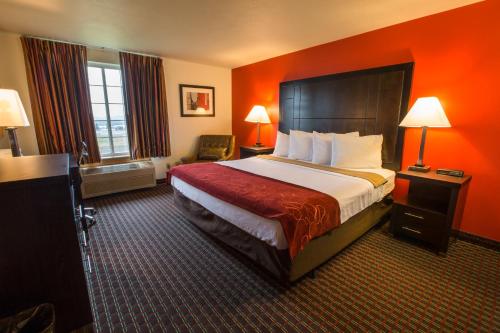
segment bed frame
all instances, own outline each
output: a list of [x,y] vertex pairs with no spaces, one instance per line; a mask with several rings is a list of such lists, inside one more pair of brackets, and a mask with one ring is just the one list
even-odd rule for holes
[[[359,130],[360,135],[383,134],[384,138],[382,153],[383,167],[397,171],[401,166],[404,131],[398,125],[407,112],[413,71],[413,62],[395,65],[285,82],[280,83],[280,114],[279,131],[286,133],[293,130],[345,133]],[[273,275],[283,280],[294,281],[310,272],[356,240],[388,215],[391,207],[391,200],[386,199],[372,205],[354,216],[337,228],[309,242],[303,250],[291,262],[287,250],[279,250],[254,237],[208,211],[203,207],[185,197],[174,188],[175,200],[191,221],[203,230],[246,256]]]

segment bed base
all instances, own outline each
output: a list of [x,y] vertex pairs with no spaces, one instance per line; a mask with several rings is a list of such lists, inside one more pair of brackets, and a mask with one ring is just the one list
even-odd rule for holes
[[392,205],[389,200],[383,200],[370,206],[354,216],[337,228],[309,242],[301,252],[291,262],[287,249],[279,250],[260,240],[207,210],[202,206],[186,197],[174,187],[174,199],[176,204],[190,221],[199,228],[213,237],[241,253],[263,268],[273,276],[283,281],[292,282],[309,273],[310,277],[315,277],[315,269],[345,248],[364,234],[374,226],[387,217]]

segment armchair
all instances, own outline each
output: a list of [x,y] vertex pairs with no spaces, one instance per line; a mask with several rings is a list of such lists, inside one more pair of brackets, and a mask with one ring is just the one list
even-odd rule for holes
[[235,136],[231,135],[201,135],[199,139],[199,143],[197,152],[192,156],[182,157],[181,160],[182,164],[196,163],[200,162],[217,161],[228,160],[232,158],[234,153],[235,140]]

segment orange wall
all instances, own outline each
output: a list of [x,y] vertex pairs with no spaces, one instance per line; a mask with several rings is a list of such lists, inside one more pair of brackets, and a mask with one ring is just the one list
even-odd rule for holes
[[[473,176],[469,189],[461,229],[466,232],[500,241],[500,35],[500,0],[488,0],[479,3],[307,49],[238,68],[232,70],[232,127],[238,144],[254,144],[257,131],[254,124],[244,122],[244,118],[254,104],[262,104],[268,108],[273,124],[262,126],[262,142],[268,145],[274,145],[277,129],[279,100],[279,82],[340,72],[414,61],[415,65],[410,105],[419,97],[433,95],[439,98],[453,127],[449,129],[429,129],[424,160],[433,167],[458,168]],[[420,134],[419,129],[408,129],[405,138],[403,168],[414,163],[417,157]]]

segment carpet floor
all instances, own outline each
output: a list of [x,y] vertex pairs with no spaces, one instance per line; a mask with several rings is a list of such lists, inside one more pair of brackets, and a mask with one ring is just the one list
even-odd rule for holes
[[155,188],[99,198],[91,202],[98,210],[100,223],[91,230],[91,252],[94,268],[88,279],[96,332],[290,332],[427,331],[500,332],[500,252],[461,241],[452,244],[446,257],[440,257],[427,250],[391,237],[382,229],[374,229],[321,267],[315,279],[305,278],[288,288],[254,269],[192,225],[174,205],[172,188],[167,185],[160,185]]

